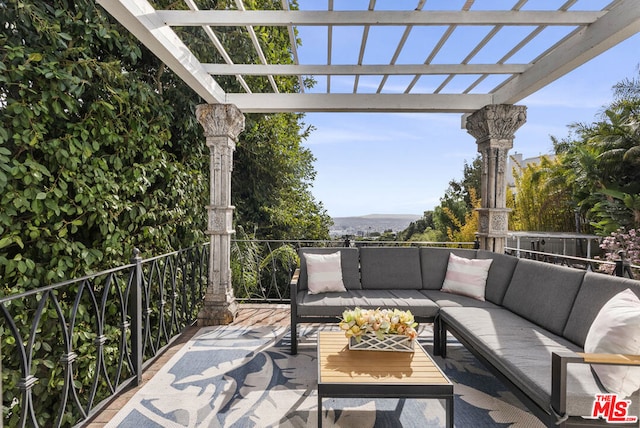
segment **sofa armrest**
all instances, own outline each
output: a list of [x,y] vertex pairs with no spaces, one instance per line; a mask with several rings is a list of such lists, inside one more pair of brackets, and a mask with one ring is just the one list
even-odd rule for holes
[[298,285],[300,273],[300,268],[297,268],[294,272],[291,278],[290,283],[290,297],[292,304],[296,302],[296,298],[298,289]]
[[583,359],[584,363],[594,364],[615,365],[623,365],[640,366],[640,355],[611,354],[578,353]]
[[297,355],[297,346],[298,342],[297,331],[297,321],[298,317],[297,310],[297,299],[298,283],[300,274],[300,270],[298,267],[294,272],[290,281],[290,301],[291,339],[291,355]]
[[552,391],[551,400],[552,410],[561,418],[565,416],[566,412],[567,378],[567,365],[572,363],[585,364],[626,365],[640,366],[640,355],[607,354],[581,353],[568,352],[558,353],[552,353]]

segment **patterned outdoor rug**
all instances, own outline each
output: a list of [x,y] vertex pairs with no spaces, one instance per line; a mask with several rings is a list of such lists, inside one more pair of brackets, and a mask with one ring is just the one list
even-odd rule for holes
[[[301,328],[302,337],[298,355],[292,357],[289,353],[290,339],[289,330],[260,327],[219,326],[202,329],[134,396],[110,422],[107,427],[163,428],[180,427],[308,427],[317,425],[317,368],[315,338],[318,329],[336,329],[333,325],[319,326],[315,325]],[[455,385],[454,421],[456,427],[502,427],[535,428],[543,426],[536,418],[526,411],[516,398],[467,351],[455,342],[449,346],[447,360],[435,359]],[[445,414],[443,403],[438,400],[399,399],[338,399],[328,398],[323,400],[323,427],[421,427],[444,427]],[[420,333],[420,342],[432,352],[430,326]]]

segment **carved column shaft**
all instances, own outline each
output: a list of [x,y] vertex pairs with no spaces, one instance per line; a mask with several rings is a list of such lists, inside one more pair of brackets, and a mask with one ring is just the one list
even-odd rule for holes
[[218,104],[199,105],[196,110],[197,119],[203,127],[207,145],[210,151],[210,203],[207,207],[208,215],[208,224],[207,233],[210,237],[209,280],[203,309],[198,316],[198,325],[229,324],[236,316],[237,308],[232,286],[230,256],[231,237],[233,233],[233,212],[234,208],[231,204],[231,177],[233,161],[233,154],[238,135],[244,128],[244,116],[234,105]]
[[505,175],[509,149],[512,148],[516,130],[526,122],[526,107],[510,105],[489,105],[469,116],[466,123],[467,131],[477,139],[478,151],[482,155],[481,194],[482,208],[478,209],[479,215],[479,230],[480,248],[502,253],[504,250],[508,229],[508,214],[510,210],[506,208],[506,179]]

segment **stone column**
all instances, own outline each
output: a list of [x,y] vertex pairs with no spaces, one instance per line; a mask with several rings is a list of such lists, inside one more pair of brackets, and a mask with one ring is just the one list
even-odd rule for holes
[[467,132],[476,138],[478,146],[478,152],[482,155],[481,198],[482,208],[478,208],[479,216],[479,228],[478,235],[480,242],[480,248],[500,253],[504,252],[508,230],[508,214],[510,210],[506,208],[506,184],[505,175],[508,151],[513,147],[513,143],[515,131],[526,122],[526,106],[503,105],[488,105],[470,115],[467,119],[466,126]]
[[197,105],[196,112],[197,119],[203,127],[207,145],[210,150],[210,203],[207,207],[208,215],[208,224],[207,233],[210,237],[210,248],[208,284],[203,308],[198,315],[198,326],[229,324],[234,320],[237,313],[237,305],[233,291],[231,277],[230,254],[231,237],[234,232],[232,222],[234,208],[231,204],[231,176],[233,160],[233,154],[239,133],[244,129],[245,119],[242,113],[235,105],[226,104]]

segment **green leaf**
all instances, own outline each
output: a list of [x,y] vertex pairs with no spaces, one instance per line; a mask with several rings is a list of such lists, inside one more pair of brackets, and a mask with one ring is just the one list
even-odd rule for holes
[[42,61],[43,57],[44,56],[40,53],[31,53],[30,55],[29,53],[28,61],[31,62],[38,62]]
[[15,240],[11,237],[8,236],[0,238],[0,249],[7,247],[13,243],[14,241]]

